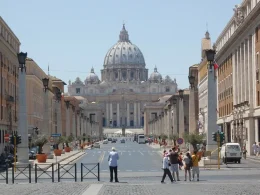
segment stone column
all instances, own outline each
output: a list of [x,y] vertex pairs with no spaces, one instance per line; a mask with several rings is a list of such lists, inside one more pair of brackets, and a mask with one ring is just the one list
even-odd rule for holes
[[76,135],[75,121],[75,111],[73,111],[72,116],[72,134],[74,138]]
[[[110,118],[109,121],[112,120],[112,124],[110,124],[110,127],[113,127],[113,106],[112,103],[110,103]],[[110,123],[110,122],[109,123]]]
[[70,107],[69,107],[67,108],[66,109],[66,136],[69,136],[71,131],[70,128],[70,120],[69,113]]
[[174,126],[173,130],[174,134],[178,134],[178,130],[177,117],[177,105],[175,105],[177,104],[173,105],[173,109],[172,110],[173,114],[172,118],[173,116],[173,128]]
[[196,131],[197,129],[196,121],[195,110],[195,98],[194,87],[192,86],[190,86],[189,104],[189,133],[192,133]]
[[110,103],[106,102],[106,127],[109,127],[110,118],[109,115],[109,104]]
[[80,136],[80,114],[77,114],[77,136]]
[[60,101],[56,101],[56,107],[57,105],[56,109],[57,108],[56,112],[57,110],[57,133],[63,134],[62,133],[62,125],[61,110],[61,102]]
[[138,102],[137,105],[137,126],[140,127],[141,125],[141,116],[140,113],[141,115],[140,110],[140,102]]
[[129,106],[129,102],[127,102],[127,125],[129,128],[130,124],[130,113]]
[[18,114],[18,134],[21,135],[21,143],[18,148],[18,156],[19,162],[24,163],[29,163],[28,152],[29,152],[28,145],[28,132],[27,117],[27,113],[26,94],[26,72],[25,68],[23,69],[19,68],[19,76],[18,80],[19,86],[18,90],[19,92],[19,102],[18,107],[19,105]]
[[217,147],[216,142],[212,141],[212,133],[217,131],[218,127],[217,123],[216,125],[217,118],[217,114],[216,110],[217,106],[217,93],[216,88],[217,90],[217,85],[215,77],[214,68],[212,67],[213,68],[208,67],[208,100],[207,104],[208,108],[207,118],[208,116],[207,125],[208,125],[207,130],[207,150],[210,151],[214,150]]
[[134,102],[134,127],[138,126],[137,125],[137,104],[138,103]]
[[182,137],[183,137],[184,129],[184,113],[183,102],[183,98],[179,98],[179,136]]
[[[119,107],[119,103],[117,103],[117,127],[121,126],[120,125],[120,114]],[[121,119],[123,120],[123,118]],[[122,121],[122,122],[123,122],[124,121]]]

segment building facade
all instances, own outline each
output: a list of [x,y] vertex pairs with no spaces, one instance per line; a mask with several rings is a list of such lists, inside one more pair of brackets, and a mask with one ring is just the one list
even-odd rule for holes
[[[102,126],[107,127],[144,127],[144,103],[157,100],[160,96],[174,94],[177,89],[177,84],[175,79],[173,80],[167,75],[164,79],[156,67],[149,77],[144,57],[140,49],[130,41],[128,33],[124,25],[120,33],[118,42],[110,48],[105,57],[103,67],[101,71],[101,81],[95,73],[92,67],[91,72],[83,83],[78,77],[74,82],[69,81],[68,92],[70,96],[83,96],[90,102],[95,102],[99,104],[101,111]],[[90,117],[91,113],[89,113],[88,118]]]
[[259,0],[244,0],[240,5],[236,5],[234,9],[234,14],[216,41],[216,50],[217,48],[216,60],[219,65],[218,74],[218,99],[219,115],[217,123],[221,126],[226,135],[226,141],[238,142],[242,146],[246,146],[247,150],[252,155],[252,144],[255,142],[260,142],[260,110],[259,73],[260,63],[259,59],[260,41],[260,4]]
[[207,133],[208,121],[207,122],[208,114],[208,69],[208,65],[206,57],[205,50],[210,49],[212,49],[210,35],[208,31],[207,31],[204,38],[202,39],[201,54],[201,61],[199,65],[198,66],[198,94],[199,108],[198,113],[199,115],[198,120],[198,124],[199,132],[202,133]]
[[0,76],[0,100],[1,104],[0,109],[0,152],[3,152],[5,146],[4,135],[12,133],[13,131],[17,131],[17,127],[18,123],[17,124],[18,102],[18,67],[19,65],[17,57],[17,53],[19,53],[20,43],[19,39],[16,36],[5,22],[0,15]]
[[[173,95],[168,95],[160,97],[157,101],[148,103],[146,103],[144,108],[145,112],[145,122],[144,131],[147,136],[152,136],[156,137],[160,136],[165,135],[171,140],[173,138],[173,134],[183,138],[183,133],[189,133],[189,100],[190,90],[186,89],[183,90],[183,94],[177,93]],[[185,147],[184,143],[181,148]]]

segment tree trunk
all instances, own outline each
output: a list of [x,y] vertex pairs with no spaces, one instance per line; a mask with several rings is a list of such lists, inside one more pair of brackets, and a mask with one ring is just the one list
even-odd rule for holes
[[194,151],[198,151],[197,146],[197,144],[192,144]]

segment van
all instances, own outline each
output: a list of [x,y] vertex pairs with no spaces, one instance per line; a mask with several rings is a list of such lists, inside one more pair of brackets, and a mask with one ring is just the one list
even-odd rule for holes
[[239,144],[240,143],[226,143],[222,145],[220,153],[220,157],[225,165],[228,162],[240,163],[241,162],[242,154],[241,148]]

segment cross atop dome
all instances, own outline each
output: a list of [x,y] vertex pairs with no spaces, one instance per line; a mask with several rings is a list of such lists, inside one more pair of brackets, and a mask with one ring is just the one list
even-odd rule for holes
[[158,72],[157,69],[156,65],[155,64],[154,72]]
[[91,71],[91,73],[94,73],[94,68],[92,66]]
[[121,31],[120,32],[119,38],[119,42],[130,42],[128,32],[125,28],[125,24],[123,22],[123,26]]

